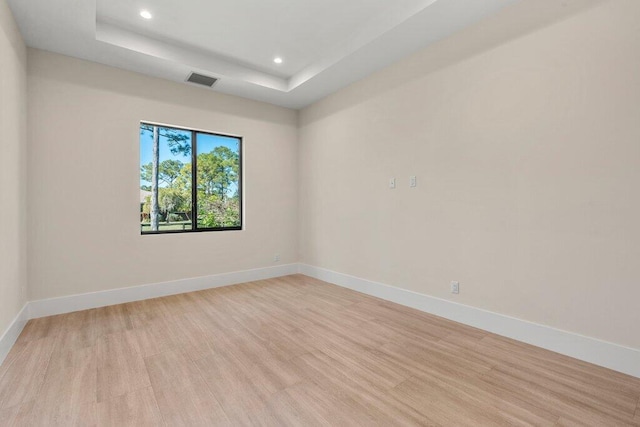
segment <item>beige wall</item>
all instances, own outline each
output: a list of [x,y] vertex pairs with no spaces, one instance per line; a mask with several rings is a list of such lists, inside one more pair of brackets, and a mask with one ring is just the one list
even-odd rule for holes
[[26,200],[27,196],[26,173],[26,48],[5,0],[0,0],[0,337],[10,324],[26,301]]
[[[640,1],[617,0],[606,2],[504,44],[458,61],[450,55],[474,43],[478,33],[470,30],[423,51],[308,108],[300,116],[299,180],[300,254],[302,262],[640,349],[640,116]],[[449,293],[449,281],[460,280],[461,292],[457,297]],[[418,188],[408,188],[409,176],[417,175]],[[398,189],[388,190],[389,177],[396,177]],[[450,63],[442,69],[433,65]]]
[[[271,266],[275,252],[281,255],[281,265],[297,261],[296,223],[297,189],[297,132],[295,111],[144,76],[47,52],[29,49],[28,85],[29,113],[29,296],[31,300]],[[141,236],[139,228],[139,123],[145,120],[244,136],[245,231],[215,232]]]

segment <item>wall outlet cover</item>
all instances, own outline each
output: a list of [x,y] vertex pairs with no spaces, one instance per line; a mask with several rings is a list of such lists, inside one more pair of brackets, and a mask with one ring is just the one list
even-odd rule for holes
[[451,293],[456,294],[460,293],[459,292],[459,282],[457,281],[451,281],[450,285],[451,287]]

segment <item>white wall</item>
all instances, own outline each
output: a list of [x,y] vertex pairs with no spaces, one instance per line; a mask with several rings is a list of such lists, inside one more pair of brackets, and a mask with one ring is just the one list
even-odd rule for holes
[[[471,30],[461,33],[345,89],[300,112],[299,180],[300,256],[304,263],[391,285],[640,349],[640,162],[640,2],[633,0],[609,1],[497,47],[457,59],[451,56],[474,43],[478,33]],[[460,280],[462,292],[455,297],[449,293],[449,281]],[[408,188],[410,175],[418,176],[418,188]],[[396,177],[398,189],[388,190],[389,177]],[[433,66],[448,63],[443,69]]]
[[[295,111],[217,93],[204,89],[165,81],[55,54],[29,49],[28,65],[29,134],[29,299],[33,300],[271,266],[275,252],[281,255],[281,265],[297,261],[296,225],[297,221],[297,115]],[[145,120],[244,136],[245,229],[240,231],[141,236],[139,228],[139,122]]]
[[27,65],[26,48],[5,0],[0,0],[0,337],[26,302],[26,204],[27,196],[26,173],[26,69]]

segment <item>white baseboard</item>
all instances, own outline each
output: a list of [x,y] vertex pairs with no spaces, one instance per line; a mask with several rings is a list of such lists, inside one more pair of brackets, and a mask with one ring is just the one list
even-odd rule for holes
[[626,347],[554,328],[438,298],[305,264],[288,264],[277,266],[131,287],[34,301],[26,304],[0,338],[0,364],[4,360],[29,319],[93,308],[242,283],[300,273],[347,288],[488,331],[640,378],[640,350]]
[[298,273],[299,264],[289,264],[213,275],[123,288],[33,301],[27,302],[0,338],[0,363],[1,365],[22,331],[28,320],[36,318],[123,303],[213,288],[284,276]]
[[640,350],[626,347],[577,334],[469,306],[411,291],[300,263],[300,273],[321,280],[445,318],[503,336],[543,348],[581,360],[640,378]]
[[294,274],[298,272],[298,263],[277,266],[191,278],[96,292],[32,301],[28,303],[28,315],[29,319],[118,304],[171,295],[219,287]]
[[28,303],[23,306],[23,307],[18,313],[12,322],[0,338],[0,365],[2,364],[29,319],[28,314]]

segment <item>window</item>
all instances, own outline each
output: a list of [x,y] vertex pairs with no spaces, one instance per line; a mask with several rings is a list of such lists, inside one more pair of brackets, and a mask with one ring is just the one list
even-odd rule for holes
[[235,230],[242,230],[242,170],[242,138],[238,137],[148,123],[140,123],[140,225],[142,234],[174,233],[181,232]]

